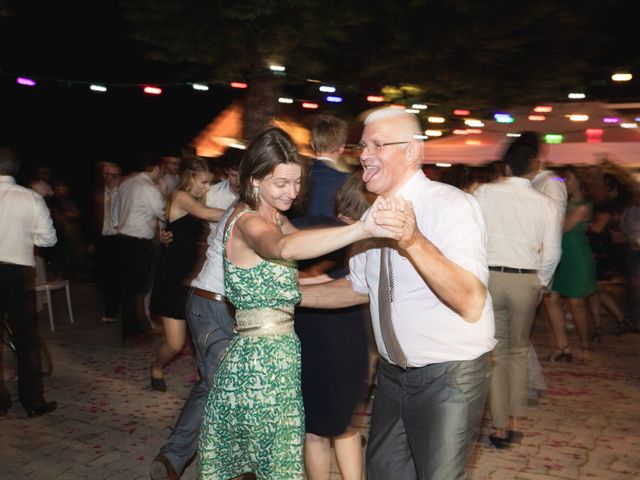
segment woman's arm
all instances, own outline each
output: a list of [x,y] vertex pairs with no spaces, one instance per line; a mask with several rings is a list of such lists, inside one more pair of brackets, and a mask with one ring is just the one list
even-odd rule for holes
[[172,206],[176,206],[182,209],[188,213],[198,218],[216,223],[224,214],[225,210],[216,208],[209,208],[199,202],[191,195],[187,192],[183,191],[179,191],[175,193]]
[[591,209],[587,204],[582,204],[576,208],[566,215],[563,230],[564,233],[572,229],[581,222],[589,219],[591,213]]
[[247,245],[259,255],[264,258],[278,258],[296,260],[311,259],[339,249],[357,241],[374,236],[381,237],[391,237],[392,232],[375,224],[374,214],[375,204],[363,221],[358,221],[351,225],[334,227],[305,229],[286,235],[273,223],[256,214],[243,215],[238,221],[237,225]]

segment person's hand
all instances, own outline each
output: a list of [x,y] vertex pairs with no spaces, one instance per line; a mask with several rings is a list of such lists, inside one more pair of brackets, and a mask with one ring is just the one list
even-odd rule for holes
[[170,231],[165,230],[161,230],[159,233],[159,241],[165,246],[167,246],[172,241],[173,237],[173,233]]
[[382,209],[388,209],[387,202],[386,200],[379,196],[372,205],[365,213],[362,219],[364,231],[371,236],[381,238],[395,238],[395,231],[378,224],[376,216],[378,211]]
[[378,209],[374,212],[374,216],[376,224],[384,229],[393,233],[392,237],[397,241],[399,249],[407,249],[418,240],[420,233],[417,227],[415,213],[412,203],[399,196],[387,199],[379,205]]

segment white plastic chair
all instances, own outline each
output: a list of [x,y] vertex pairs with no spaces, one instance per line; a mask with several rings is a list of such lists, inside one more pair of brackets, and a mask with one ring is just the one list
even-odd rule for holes
[[69,281],[65,279],[61,279],[48,281],[46,277],[46,270],[43,258],[36,255],[36,267],[35,290],[37,292],[44,292],[46,296],[45,302],[47,303],[51,331],[55,331],[51,295],[51,291],[62,289],[64,288],[65,290],[70,321],[70,323],[74,323],[70,294]]

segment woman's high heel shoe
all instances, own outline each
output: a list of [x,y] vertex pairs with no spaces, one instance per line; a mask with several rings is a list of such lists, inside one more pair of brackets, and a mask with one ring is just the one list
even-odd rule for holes
[[594,328],[594,329],[591,336],[591,340],[598,343],[602,343],[603,337],[603,330],[602,326],[598,326]]
[[581,363],[584,365],[589,365],[593,364],[593,358],[592,351],[593,353],[593,348],[589,347],[585,347],[581,349],[582,353]]
[[627,332],[629,323],[628,317],[624,316],[621,320],[617,321],[617,335],[619,336]]
[[561,349],[552,352],[548,359],[551,362],[559,362],[563,361],[568,362],[572,362],[572,353],[569,347],[565,347]]
[[638,333],[639,331],[637,327],[631,323],[628,316],[624,316],[621,320],[617,322],[618,329],[617,334],[618,336],[625,333]]

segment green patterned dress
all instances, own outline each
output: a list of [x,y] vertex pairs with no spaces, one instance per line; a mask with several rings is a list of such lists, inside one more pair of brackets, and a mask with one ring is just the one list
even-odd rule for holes
[[300,301],[296,269],[294,264],[280,260],[264,260],[253,268],[241,268],[231,264],[226,255],[226,244],[240,215],[249,212],[244,210],[233,220],[224,236],[224,251],[225,287],[228,298],[237,309],[236,315],[239,333],[232,341],[216,375],[214,385],[209,394],[200,435],[198,457],[200,480],[226,480],[248,472],[254,472],[258,480],[288,480],[303,479],[304,415],[300,382],[300,344],[293,330],[292,308]]

